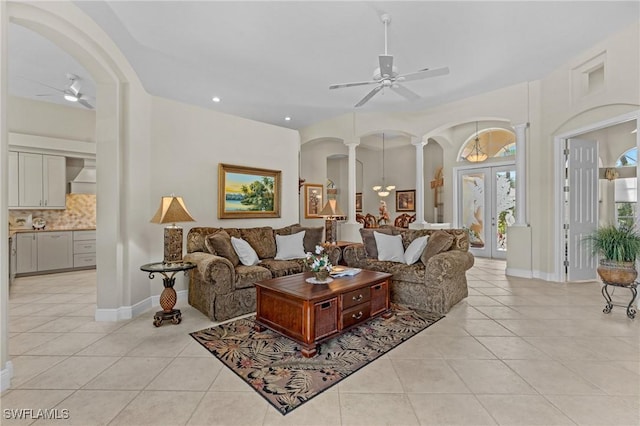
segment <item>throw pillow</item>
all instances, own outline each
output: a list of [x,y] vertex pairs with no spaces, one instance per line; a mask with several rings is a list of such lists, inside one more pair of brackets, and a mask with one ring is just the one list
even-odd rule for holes
[[258,264],[259,260],[258,256],[255,251],[248,242],[242,239],[231,237],[231,243],[236,252],[240,262],[244,265],[248,266],[252,266]]
[[241,238],[249,243],[255,251],[260,259],[273,258],[276,253],[276,248],[274,235],[272,227],[257,227],[253,228],[241,228]]
[[305,258],[306,254],[303,244],[303,240],[305,235],[305,230],[291,235],[275,235],[277,251],[275,258],[277,260],[287,260]]
[[428,240],[427,244],[421,256],[421,260],[426,266],[429,259],[435,255],[442,252],[448,251],[452,244],[454,240],[454,236],[451,234],[443,230],[439,230],[432,233]]
[[414,239],[409,245],[404,253],[404,260],[407,265],[411,265],[415,263],[420,259],[423,252],[427,244],[428,236],[423,236]]
[[391,235],[395,235],[395,231],[390,228],[381,228],[377,229],[373,228],[360,228],[360,232],[363,242],[365,254],[367,258],[374,259],[378,259],[378,252],[376,242],[374,235],[374,231],[382,234]]
[[385,261],[400,262],[404,262],[404,252],[401,235],[389,235],[375,231],[373,233],[376,243],[378,254],[378,260]]
[[322,238],[323,236],[324,226],[316,227],[303,227],[298,225],[292,227],[292,233],[296,233],[301,231],[305,231],[305,235],[303,243],[305,252],[315,252],[315,247],[322,244],[323,240]]
[[205,240],[205,244],[210,253],[223,257],[229,260],[234,266],[238,265],[240,261],[232,245],[230,236],[225,230],[221,230],[213,234],[208,235]]

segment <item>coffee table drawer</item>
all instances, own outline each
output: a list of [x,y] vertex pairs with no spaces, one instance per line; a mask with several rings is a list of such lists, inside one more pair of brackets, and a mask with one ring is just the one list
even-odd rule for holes
[[349,292],[342,295],[342,307],[343,311],[349,308],[360,304],[369,301],[371,297],[371,291],[370,287],[365,287],[360,289]]
[[314,305],[315,321],[315,339],[320,339],[338,332],[338,302],[337,297],[329,300],[318,303]]
[[371,308],[370,303],[367,302],[350,308],[346,310],[343,310],[342,317],[342,329],[344,329],[351,326],[366,320],[370,317]]

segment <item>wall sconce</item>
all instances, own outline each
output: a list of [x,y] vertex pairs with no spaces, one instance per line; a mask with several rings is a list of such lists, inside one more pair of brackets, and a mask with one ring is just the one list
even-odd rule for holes
[[183,235],[182,227],[175,224],[178,222],[184,222],[195,221],[188,212],[184,203],[181,197],[177,197],[173,196],[163,196],[158,210],[150,221],[152,223],[164,224],[169,223],[164,229],[164,258],[163,262],[167,264],[176,263],[182,263],[182,257]]

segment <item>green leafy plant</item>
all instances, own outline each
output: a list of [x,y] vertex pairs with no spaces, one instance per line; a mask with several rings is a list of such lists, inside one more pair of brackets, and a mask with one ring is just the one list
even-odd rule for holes
[[592,249],[594,254],[600,254],[602,258],[617,262],[634,262],[640,254],[640,238],[634,226],[622,225],[618,227],[611,225],[599,227],[593,234],[586,237],[586,240],[592,244]]

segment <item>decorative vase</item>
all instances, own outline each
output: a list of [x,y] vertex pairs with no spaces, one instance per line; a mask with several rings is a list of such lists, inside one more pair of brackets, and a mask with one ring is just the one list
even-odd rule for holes
[[321,270],[319,271],[315,271],[314,274],[317,281],[319,281],[323,282],[327,280],[329,276],[329,271],[325,270]]
[[598,274],[603,281],[609,284],[614,284],[627,286],[633,283],[637,277],[638,273],[635,267],[635,262],[617,262],[604,259],[600,259],[600,265],[597,269]]

